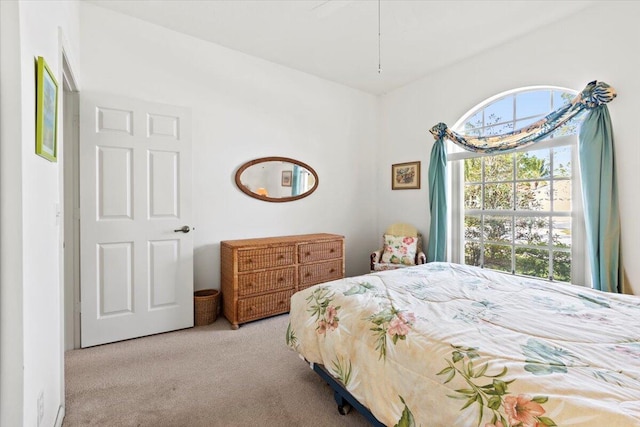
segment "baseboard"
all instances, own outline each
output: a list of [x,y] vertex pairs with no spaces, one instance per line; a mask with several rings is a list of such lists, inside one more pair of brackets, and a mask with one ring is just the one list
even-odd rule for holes
[[65,410],[64,406],[60,406],[57,414],[54,426],[57,427],[62,427],[63,420],[65,415]]

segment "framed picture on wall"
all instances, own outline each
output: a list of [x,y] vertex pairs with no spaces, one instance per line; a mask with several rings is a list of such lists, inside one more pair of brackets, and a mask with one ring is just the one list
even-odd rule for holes
[[43,57],[38,57],[37,62],[36,101],[36,153],[50,161],[57,162],[57,146],[58,92],[58,84],[53,74],[46,63]]
[[411,162],[396,164],[392,164],[392,190],[405,189],[420,189],[420,161],[414,161],[416,162]]
[[291,187],[292,185],[292,171],[288,170],[290,171],[282,171],[281,184],[284,187]]

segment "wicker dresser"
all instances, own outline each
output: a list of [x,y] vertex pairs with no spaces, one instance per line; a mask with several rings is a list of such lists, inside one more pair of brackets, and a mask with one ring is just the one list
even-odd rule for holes
[[231,322],[233,329],[237,329],[239,324],[290,311],[290,296],[295,292],[316,284],[344,277],[344,236],[322,233],[316,234],[221,241],[221,284],[224,316]]

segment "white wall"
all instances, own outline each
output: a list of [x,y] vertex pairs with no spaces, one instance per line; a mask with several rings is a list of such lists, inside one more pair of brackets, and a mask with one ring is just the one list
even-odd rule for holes
[[[2,296],[11,295],[15,304],[9,311],[11,317],[7,325],[3,305],[2,348],[11,351],[21,359],[13,364],[13,371],[8,378],[4,376],[5,361],[3,357],[2,398],[1,425],[16,425],[35,426],[38,422],[37,400],[41,392],[44,398],[42,425],[54,425],[63,404],[62,317],[62,285],[60,281],[60,228],[56,221],[57,207],[61,205],[59,174],[60,163],[52,163],[35,154],[35,59],[42,55],[57,78],[61,82],[59,31],[63,31],[70,43],[71,56],[78,56],[78,5],[71,2],[12,2],[2,7],[3,46],[16,51],[19,64],[14,63],[8,76],[4,75],[7,65],[3,54],[3,90],[6,77],[13,79],[9,83],[20,95],[12,101],[10,112],[3,108],[2,115],[3,128],[9,119],[18,120],[19,129],[9,136],[2,135],[3,169],[7,164],[12,176],[2,175],[2,203],[3,213],[10,208],[12,222],[2,221],[2,270],[12,272],[11,281],[2,280]],[[6,347],[4,331],[7,326],[21,332],[21,337]],[[5,25],[18,26],[19,32],[4,40]],[[22,394],[21,399],[7,396],[6,392]],[[59,137],[60,154],[63,145]]]
[[[192,109],[193,143],[195,254],[195,289],[219,288],[219,244],[220,240],[321,232],[339,233],[346,236],[347,274],[351,275],[368,272],[368,253],[378,241],[373,233],[376,219],[375,166],[377,97],[318,78],[89,4],[81,4],[81,15],[83,90],[108,92],[155,102],[187,106]],[[266,156],[280,156],[294,158],[310,165],[319,174],[319,187],[311,196],[294,202],[270,203],[248,197],[235,186],[234,177],[236,170],[247,161]]]
[[[598,80],[611,84],[618,92],[618,97],[609,106],[613,124],[619,183],[622,236],[622,253],[628,291],[640,295],[640,264],[635,261],[640,258],[640,226],[635,217],[640,209],[640,199],[636,198],[637,174],[640,163],[640,129],[637,118],[640,95],[640,80],[638,74],[640,59],[635,52],[640,35],[637,18],[640,14],[640,3],[618,1],[597,3],[574,16],[444,69],[384,96],[381,101],[383,127],[377,161],[384,168],[384,158],[394,162],[418,159],[423,161],[423,190],[409,194],[390,190],[389,175],[379,177],[379,206],[402,204],[421,230],[427,235],[429,226],[427,175],[428,160],[434,138],[427,132],[431,126],[441,121],[451,125],[475,105],[491,96],[513,88],[535,85],[554,85],[581,90],[589,81]],[[391,219],[389,212],[380,208],[380,222],[385,223]],[[404,152],[398,153],[398,145],[404,146]],[[452,34],[443,37],[456,37],[452,28]]]
[[21,79],[19,8],[16,2],[0,2],[0,191],[0,394],[0,426],[21,425],[23,402],[23,323],[22,319],[23,307],[22,272],[22,201],[21,180],[15,178],[21,176],[21,87],[17,83]]

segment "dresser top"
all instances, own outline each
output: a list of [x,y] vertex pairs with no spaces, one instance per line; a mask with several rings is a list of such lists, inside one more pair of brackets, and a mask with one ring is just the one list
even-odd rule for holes
[[316,233],[312,234],[296,235],[260,238],[256,238],[221,241],[221,245],[233,247],[261,246],[270,245],[276,245],[297,243],[304,242],[314,242],[326,240],[344,239],[344,236],[335,234],[325,233]]

